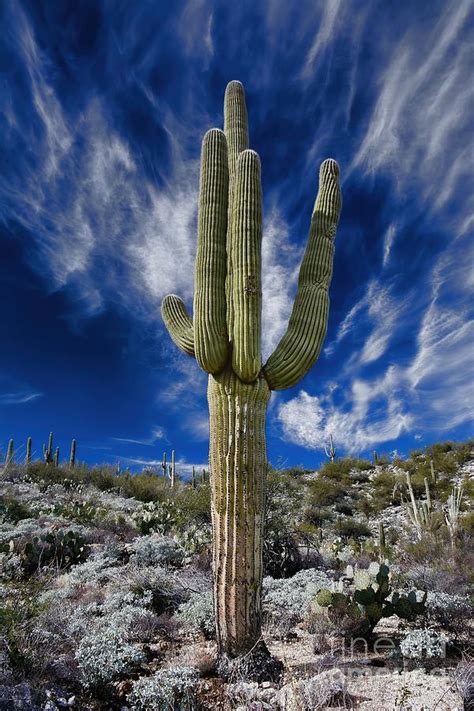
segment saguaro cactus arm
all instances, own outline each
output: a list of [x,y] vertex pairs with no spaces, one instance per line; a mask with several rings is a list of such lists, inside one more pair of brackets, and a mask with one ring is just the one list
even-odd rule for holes
[[231,243],[232,239],[232,225],[233,203],[235,180],[239,155],[249,147],[248,119],[243,85],[238,81],[231,81],[226,88],[224,102],[224,131],[228,147],[229,185],[228,212],[229,216],[227,232],[227,272],[226,289],[228,333],[232,335],[234,318],[233,301],[233,268],[232,259],[233,255]]
[[319,176],[319,190],[312,217],[307,249],[300,269],[297,293],[287,331],[264,367],[264,372],[271,389],[278,390],[292,387],[298,383],[315,363],[318,357],[326,334],[329,304],[328,291],[331,279],[334,253],[334,241],[342,203],[339,181],[339,169],[336,161],[329,159],[322,163]]
[[161,312],[163,320],[174,343],[185,353],[192,356],[195,356],[194,341],[193,323],[187,312],[185,304],[180,297],[173,294],[165,297],[161,305]]
[[261,321],[262,299],[261,272],[262,210],[261,178],[260,160],[256,152],[246,149],[240,155],[237,162],[233,199],[231,233],[232,290],[233,316],[232,339],[233,346],[232,363],[234,371],[243,382],[250,383],[257,378],[261,370]]
[[194,335],[196,359],[201,367],[208,373],[216,373],[222,370],[228,358],[229,341],[226,322],[226,306],[225,285],[227,266],[226,242],[228,201],[228,185],[229,181],[226,137],[220,129],[212,129],[205,135],[202,146],[198,230],[198,241],[195,271],[194,318]]

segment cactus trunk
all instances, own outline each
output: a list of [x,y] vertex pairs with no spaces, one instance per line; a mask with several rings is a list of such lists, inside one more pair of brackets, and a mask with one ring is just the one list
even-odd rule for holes
[[244,384],[231,369],[226,369],[221,375],[209,377],[208,394],[210,417],[210,455],[213,529],[213,562],[218,645],[221,652],[233,657],[245,654],[255,646],[261,635],[260,621],[262,566],[262,546],[266,467],[265,418],[270,392],[267,382],[262,378],[251,384]]

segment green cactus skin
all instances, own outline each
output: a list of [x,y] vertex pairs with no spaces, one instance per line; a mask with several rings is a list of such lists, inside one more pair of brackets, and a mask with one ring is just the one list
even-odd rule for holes
[[195,466],[193,466],[192,469],[191,485],[193,489],[196,489],[196,479]]
[[72,439],[71,446],[70,455],[69,466],[74,469],[76,462],[76,439]]
[[166,456],[166,452],[163,452],[163,456],[161,465],[163,472],[163,476],[166,480],[167,470],[167,465]]
[[27,466],[31,464],[32,456],[32,438],[28,436],[26,446],[25,465],[28,465]]
[[53,463],[54,456],[53,449],[53,434],[54,433],[50,432],[48,440],[48,447],[43,443],[43,453],[45,464],[49,464]]
[[13,462],[14,454],[14,440],[10,439],[7,446],[7,451],[5,461],[5,466],[7,466]]
[[194,307],[193,320],[181,299],[174,295],[167,296],[162,303],[162,316],[172,339],[183,352],[195,356],[200,366],[209,374],[208,395],[210,418],[210,480],[212,497],[214,595],[219,656],[221,661],[237,659],[261,646],[261,609],[262,545],[266,471],[265,416],[271,391],[291,387],[301,380],[317,359],[326,333],[328,312],[328,290],[331,278],[335,236],[341,205],[338,164],[333,160],[324,161],[320,170],[320,186],[313,213],[307,249],[300,270],[298,291],[286,334],[264,367],[261,358],[261,320],[262,298],[261,271],[262,207],[260,159],[249,147],[247,114],[243,85],[234,81],[227,86],[224,103],[224,132],[214,128],[205,135],[202,148]]
[[54,454],[54,466],[57,467],[59,466],[59,454],[60,452],[59,447],[57,447]]
[[300,270],[297,293],[287,331],[264,367],[264,372],[271,389],[278,390],[292,387],[298,383],[316,362],[326,335],[329,304],[328,291],[332,275],[332,267],[334,255],[334,241],[342,202],[339,184],[339,168],[335,160],[328,159],[321,165],[319,177],[319,190],[313,212],[307,248]]

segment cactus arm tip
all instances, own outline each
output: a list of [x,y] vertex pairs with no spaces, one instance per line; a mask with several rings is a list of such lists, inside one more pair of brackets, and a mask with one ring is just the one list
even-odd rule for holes
[[334,253],[334,243],[342,202],[339,180],[339,166],[335,160],[327,159],[321,165],[319,175],[319,189],[312,216],[308,243],[299,274],[298,289],[287,331],[264,367],[264,373],[271,389],[277,390],[292,387],[298,383],[315,363],[318,357],[326,334],[329,304],[328,291],[332,275],[332,268]]
[[195,355],[194,346],[194,338],[193,323],[187,312],[186,307],[181,298],[173,294],[164,297],[161,306],[161,314],[166,327],[174,343],[185,353],[191,356]]

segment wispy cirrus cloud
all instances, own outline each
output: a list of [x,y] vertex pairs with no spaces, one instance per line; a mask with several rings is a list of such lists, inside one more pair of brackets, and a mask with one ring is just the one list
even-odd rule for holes
[[[380,351],[380,343],[387,344],[382,326],[390,321],[391,308],[388,317],[384,316],[387,303],[383,295],[376,310],[381,319],[373,339],[369,336],[359,358],[351,357],[336,388],[331,384],[318,397],[303,390],[297,396],[279,406],[276,417],[287,440],[311,449],[321,449],[331,433],[347,452],[357,452],[375,445],[393,441],[413,428],[426,431],[445,432],[458,425],[473,420],[474,384],[473,362],[474,320],[470,298],[473,277],[471,266],[460,258],[466,247],[466,239],[460,238],[452,246],[451,252],[440,257],[433,267],[430,278],[431,297],[421,316],[418,325],[415,354],[406,364],[383,361],[384,370],[375,376],[365,377],[360,367],[371,361],[366,357]],[[350,312],[351,318],[343,323],[343,337],[353,328],[359,328],[364,309],[358,303]]]
[[10,405],[25,404],[36,400],[42,397],[42,393],[36,392],[32,392],[18,391],[16,392],[12,392],[0,393],[0,405]]

